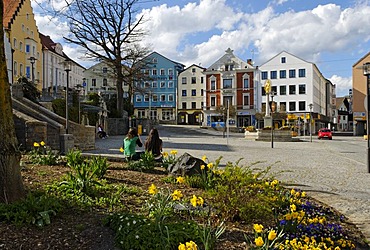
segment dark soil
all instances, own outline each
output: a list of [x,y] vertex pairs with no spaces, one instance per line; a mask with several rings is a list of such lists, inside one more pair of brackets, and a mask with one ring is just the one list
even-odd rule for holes
[[[114,233],[110,228],[103,226],[102,220],[107,215],[106,212],[93,210],[87,211],[77,209],[63,210],[63,212],[52,218],[52,224],[40,228],[33,225],[27,225],[17,226],[0,221],[0,249],[17,249],[30,250],[61,249],[65,250],[72,249],[111,250],[117,249],[114,244]],[[163,179],[167,174],[161,169],[157,169],[149,173],[126,170],[121,163],[111,163],[110,167],[107,174],[108,182],[116,182],[123,183],[129,186],[135,186],[145,190],[153,183],[161,187],[172,184],[164,184]],[[25,187],[27,191],[41,189],[46,184],[60,179],[69,169],[63,166],[41,166],[27,165],[22,171]],[[247,249],[244,236],[244,232],[251,232],[251,225],[245,225],[241,223],[227,224],[228,227],[216,249]],[[358,249],[369,249],[361,239],[362,234],[351,223],[347,223],[343,225],[351,232],[352,236],[356,239],[357,243]],[[139,209],[141,205],[128,197],[126,206],[132,211]],[[195,193],[194,189],[189,188],[181,191],[185,194]]]

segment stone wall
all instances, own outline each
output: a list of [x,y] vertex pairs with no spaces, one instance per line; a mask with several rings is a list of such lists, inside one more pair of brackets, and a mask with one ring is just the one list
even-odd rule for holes
[[106,119],[107,125],[107,134],[111,136],[116,135],[126,135],[128,131],[129,127],[129,121],[128,117],[125,117],[121,118],[108,118]]
[[[274,130],[273,133],[273,140],[277,142],[284,142],[295,141],[299,141],[299,139],[297,138],[293,138],[290,130]],[[257,141],[271,141],[271,129],[266,129],[268,130],[261,129],[263,130],[258,130],[257,135]]]

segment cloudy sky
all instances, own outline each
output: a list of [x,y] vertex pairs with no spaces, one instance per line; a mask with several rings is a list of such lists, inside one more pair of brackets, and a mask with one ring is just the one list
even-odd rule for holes
[[[283,50],[287,51],[305,60],[316,64],[324,76],[332,81],[337,87],[337,96],[346,95],[352,86],[352,65],[370,51],[370,2],[366,0],[308,0],[171,0],[142,0],[140,4],[140,14],[146,17],[145,27],[151,32],[146,39],[147,44],[154,50],[173,60],[180,62],[188,66],[194,63],[207,67],[223,55],[225,50],[229,47],[234,50],[234,54],[243,59],[252,59],[256,65],[260,65]],[[87,68],[90,64],[81,60],[76,49],[65,44],[62,37],[67,27],[55,19],[51,19],[38,7],[39,1],[33,5],[39,30],[46,35],[50,35],[53,40],[62,44],[66,53]]]

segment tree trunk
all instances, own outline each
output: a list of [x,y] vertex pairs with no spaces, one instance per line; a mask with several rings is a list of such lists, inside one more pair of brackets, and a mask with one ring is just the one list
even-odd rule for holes
[[[4,37],[3,24],[0,27],[0,99],[0,203],[10,203],[22,199],[24,196],[24,189],[20,169],[20,157],[21,155],[18,149],[12,110],[10,87],[8,80],[6,60],[5,60]],[[1,20],[3,20],[3,1],[0,0],[0,12]]]

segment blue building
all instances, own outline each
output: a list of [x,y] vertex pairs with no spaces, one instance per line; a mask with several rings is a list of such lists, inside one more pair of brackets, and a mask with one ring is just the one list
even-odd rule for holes
[[137,83],[136,90],[134,94],[134,113],[137,118],[147,118],[151,120],[156,120],[162,123],[176,123],[177,105],[177,95],[178,73],[183,70],[185,66],[182,64],[171,60],[156,52],[151,52],[143,61],[147,62],[141,69],[145,75],[145,79]]

